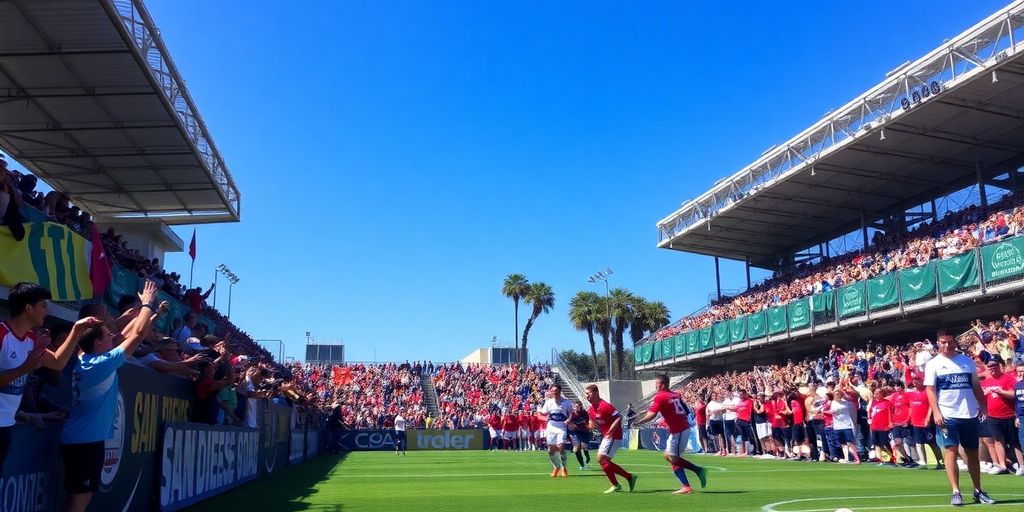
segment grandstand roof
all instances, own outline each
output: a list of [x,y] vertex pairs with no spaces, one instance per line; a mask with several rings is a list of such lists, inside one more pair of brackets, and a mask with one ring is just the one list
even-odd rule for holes
[[77,205],[103,221],[125,218],[158,218],[170,224],[236,221],[240,219],[240,194],[163,43],[157,29],[140,0],[59,0],[48,2],[0,2],[0,148],[57,190],[67,193]]
[[775,259],[859,229],[864,214],[870,220],[874,214],[896,213],[977,182],[980,173],[988,178],[1024,166],[1024,0],[1018,0],[916,61],[897,68],[882,82],[791,139],[766,151],[759,159],[658,222],[659,247],[752,262],[756,267],[775,268]]

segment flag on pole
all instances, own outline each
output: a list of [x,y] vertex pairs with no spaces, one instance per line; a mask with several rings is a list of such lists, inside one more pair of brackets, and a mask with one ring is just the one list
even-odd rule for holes
[[189,255],[194,263],[196,256],[196,230],[194,229],[192,238],[189,247]]
[[110,261],[106,254],[104,246],[98,230],[94,225],[92,231],[92,245],[90,257],[90,279],[92,283],[94,296],[98,296],[103,295],[113,278]]

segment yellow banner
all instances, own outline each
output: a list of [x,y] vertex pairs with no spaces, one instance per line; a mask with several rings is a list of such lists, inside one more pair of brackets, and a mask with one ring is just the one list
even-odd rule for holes
[[0,227],[0,284],[10,286],[20,282],[36,283],[49,289],[55,301],[89,300],[94,296],[89,271],[90,245],[85,238],[63,225],[49,222],[24,223],[26,234],[23,240],[15,241],[8,227]]

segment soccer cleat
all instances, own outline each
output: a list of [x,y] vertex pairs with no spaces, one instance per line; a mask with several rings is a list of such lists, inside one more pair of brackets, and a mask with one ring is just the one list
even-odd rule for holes
[[552,472],[550,476],[553,477],[557,477],[558,475],[558,470],[556,467]]
[[694,493],[692,487],[688,485],[684,485],[683,487],[678,490],[673,492],[673,494],[677,495],[690,494]]
[[973,498],[975,503],[992,504],[996,504],[996,501],[989,497],[984,490],[975,490],[973,494]]
[[[707,478],[707,471],[705,467],[700,467],[696,474],[700,482],[702,488],[706,488]],[[684,488],[689,488],[689,486],[684,486]]]
[[606,494],[614,493],[622,491],[621,490],[621,486],[617,484],[616,485],[612,485],[610,488],[603,492]]
[[934,469],[938,471],[943,471],[945,470],[945,466],[943,464],[939,463],[938,463]]
[[586,469],[585,466],[581,466],[583,465],[579,466],[578,470],[580,471],[584,471]]
[[561,470],[561,476],[563,477],[567,477],[568,475],[567,468],[563,467]]
[[638,475],[634,473],[629,477],[628,482],[629,492],[633,492],[635,488],[637,480],[638,480]]
[[951,502],[950,502],[952,506],[963,506],[963,499],[961,494],[958,490],[952,493]]

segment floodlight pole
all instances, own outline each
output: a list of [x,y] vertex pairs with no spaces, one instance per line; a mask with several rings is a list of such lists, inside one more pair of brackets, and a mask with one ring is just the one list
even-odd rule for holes
[[599,280],[604,282],[606,290],[606,310],[608,326],[607,325],[608,346],[606,349],[606,370],[609,383],[612,381],[612,361],[611,357],[612,345],[612,324],[609,285],[608,280],[613,271],[609,268],[602,272],[597,272],[587,280],[592,283]]

